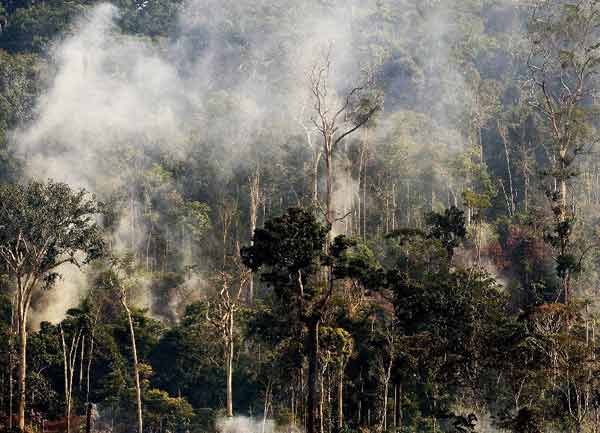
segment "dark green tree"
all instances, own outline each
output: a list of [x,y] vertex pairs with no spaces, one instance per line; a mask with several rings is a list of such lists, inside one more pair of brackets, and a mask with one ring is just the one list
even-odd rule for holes
[[104,244],[100,227],[95,220],[101,209],[95,198],[83,190],[75,191],[65,184],[49,181],[48,183],[32,182],[25,185],[14,184],[0,185],[0,254],[2,269],[15,283],[14,304],[19,346],[19,397],[18,420],[19,428],[24,431],[25,425],[27,323],[32,297],[41,290],[51,287],[60,276],[59,267],[64,264],[80,266],[98,257],[103,253]]

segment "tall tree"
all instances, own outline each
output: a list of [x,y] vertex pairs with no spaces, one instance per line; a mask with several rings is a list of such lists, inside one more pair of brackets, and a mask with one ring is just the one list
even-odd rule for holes
[[[350,257],[346,254],[355,246],[354,242],[344,236],[338,236],[332,242],[327,255],[323,253],[329,232],[328,228],[319,223],[315,216],[305,210],[298,208],[291,208],[283,215],[266,222],[264,229],[257,229],[254,235],[252,246],[244,248],[241,253],[245,264],[254,271],[261,270],[261,279],[273,289],[276,299],[287,307],[290,319],[303,324],[307,333],[306,350],[309,364],[308,383],[307,432],[314,433],[318,432],[318,407],[319,338],[321,323],[330,306],[334,293],[335,281],[350,278],[363,278],[374,282],[380,273],[372,263]],[[326,266],[330,268],[332,272],[324,272]]]
[[137,427],[138,433],[143,433],[142,391],[140,376],[140,363],[138,359],[138,354],[131,302],[135,290],[139,285],[135,275],[136,269],[134,256],[129,254],[119,258],[112,258],[109,269],[104,273],[99,281],[99,285],[104,289],[118,296],[119,301],[126,315],[130,338],[133,361],[133,373],[136,395],[136,405]]
[[31,182],[26,185],[0,185],[0,256],[3,269],[14,280],[15,288],[14,292],[18,340],[19,366],[18,381],[19,387],[18,427],[23,431],[25,427],[27,324],[29,311],[33,296],[40,291],[52,287],[59,276],[60,266],[64,264],[82,265],[100,256],[104,249],[100,228],[95,219],[101,209],[95,198],[83,190],[75,191],[65,184],[50,181],[47,183]]
[[352,88],[340,99],[331,83],[332,63],[330,46],[321,63],[316,63],[310,74],[310,90],[313,96],[314,106],[314,113],[312,120],[317,130],[322,137],[323,154],[325,162],[326,190],[325,199],[325,214],[327,223],[333,225],[336,220],[333,201],[334,163],[334,154],[340,142],[368,123],[381,108],[382,102],[381,94],[375,90],[372,82]]
[[206,318],[221,337],[222,346],[226,368],[226,380],[227,386],[226,409],[228,417],[233,417],[233,367],[235,351],[235,330],[236,316],[240,307],[243,291],[249,283],[251,279],[251,272],[243,266],[239,252],[239,244],[238,250],[236,255],[231,259],[236,269],[232,272],[222,271],[218,273],[218,283],[220,287],[218,295],[214,297],[214,301],[209,301],[209,307],[207,311]]
[[319,274],[322,262],[322,253],[329,230],[319,223],[313,215],[301,209],[290,209],[286,214],[265,223],[265,228],[256,230],[252,246],[242,249],[242,255],[245,264],[255,271],[265,267],[260,277],[273,288],[278,298],[283,302],[290,303],[295,312],[296,320],[300,320],[308,330],[307,353],[309,362],[308,381],[308,407],[307,432],[317,433],[318,387],[319,329],[323,312],[330,300],[332,293],[328,290],[324,290]]
[[572,234],[576,214],[574,198],[569,189],[577,173],[575,167],[578,158],[583,151],[590,149],[594,141],[591,120],[597,106],[595,99],[598,89],[598,74],[600,70],[600,3],[596,0],[583,0],[576,2],[566,2],[558,0],[541,3],[535,10],[531,19],[530,34],[532,49],[528,64],[529,68],[532,93],[531,102],[543,119],[549,137],[544,147],[550,167],[547,173],[552,181],[547,191],[554,217],[554,227],[548,237],[550,242],[557,251],[557,272],[561,280],[562,297],[565,303],[570,301],[573,274],[578,271],[578,261],[573,255]]

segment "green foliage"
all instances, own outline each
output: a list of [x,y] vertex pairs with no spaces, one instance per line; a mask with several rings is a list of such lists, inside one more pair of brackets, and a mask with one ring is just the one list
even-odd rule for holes
[[62,1],[60,2],[40,2],[25,8],[20,8],[10,15],[10,24],[5,31],[0,34],[0,47],[10,52],[33,52],[40,53],[49,48],[50,44],[68,29],[74,17],[84,11],[82,1]]
[[151,37],[168,36],[174,29],[182,4],[182,0],[162,0],[152,1],[130,0],[115,0],[115,5],[121,9],[120,25],[125,32],[135,34],[143,34]]
[[440,241],[447,252],[450,262],[454,251],[464,239],[466,235],[464,212],[453,206],[445,210],[443,215],[432,211],[426,216],[426,220],[429,227],[429,237]]
[[145,421],[153,431],[160,431],[164,429],[173,432],[184,432],[189,431],[190,424],[194,414],[193,410],[190,404],[182,398],[174,398],[169,396],[166,392],[156,389],[149,389],[143,396],[144,403],[146,411],[145,416]]
[[[42,183],[33,181],[25,185],[0,185],[0,247],[4,253],[3,258],[4,269],[13,276],[18,277],[28,274],[44,282],[46,287],[52,286],[58,276],[54,269],[62,263],[83,264],[97,258],[103,254],[104,246],[101,229],[95,219],[101,211],[101,207],[91,195],[84,190],[74,191],[67,184],[54,182]],[[13,261],[7,259],[9,252],[23,255],[23,262],[17,266]],[[83,261],[78,255],[83,254]]]

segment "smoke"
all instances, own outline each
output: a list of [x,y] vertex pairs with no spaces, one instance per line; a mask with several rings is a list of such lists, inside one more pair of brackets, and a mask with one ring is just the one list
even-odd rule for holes
[[86,292],[87,284],[86,276],[75,265],[69,264],[63,264],[57,270],[62,276],[53,288],[44,292],[33,303],[31,315],[32,318],[31,325],[33,329],[39,329],[39,324],[46,321],[55,324],[57,324],[64,319],[66,313],[69,309],[78,307],[82,299]]
[[[140,177],[148,173],[150,155],[164,155],[183,161],[199,141],[212,146],[226,172],[245,161],[253,143],[265,130],[280,131],[281,136],[298,134],[297,118],[302,111],[301,102],[307,100],[307,74],[321,47],[335,46],[336,77],[341,81],[357,75],[357,65],[350,66],[350,8],[330,9],[325,15],[293,1],[272,12],[276,18],[266,28],[260,29],[262,16],[256,12],[267,4],[248,2],[230,2],[190,0],[183,7],[176,33],[167,45],[153,44],[139,37],[123,34],[116,25],[119,12],[113,5],[101,4],[91,9],[78,20],[69,36],[58,42],[50,51],[51,72],[47,88],[38,101],[33,122],[15,132],[13,144],[30,177],[40,179],[50,178],[93,191],[104,199],[120,190],[130,197],[127,206],[120,210],[112,244],[116,251],[144,251],[153,230],[140,216],[147,211],[135,196]],[[74,295],[85,290],[83,280],[69,271],[60,285]],[[151,199],[166,209],[172,206],[160,193],[166,189],[176,190],[180,187],[168,180],[154,189]],[[58,318],[58,313],[65,305],[45,302],[37,306],[36,316]],[[232,44],[226,31],[232,24],[248,29],[243,36],[248,44]],[[142,306],[152,307],[152,292],[139,298]],[[168,302],[170,311],[176,311],[177,290],[172,290],[173,296]]]
[[[27,164],[27,173],[33,177],[57,179],[101,193],[104,188],[113,188],[125,180],[123,176],[113,176],[124,168],[131,154],[168,143],[170,152],[177,152],[184,139],[185,128],[181,120],[185,111],[185,88],[180,86],[176,70],[159,55],[155,48],[138,39],[121,35],[115,27],[117,8],[103,3],[81,19],[74,34],[52,50],[53,67],[57,70],[47,91],[39,100],[35,122],[26,129],[17,133],[18,150]],[[119,150],[119,159],[106,160],[107,155]]]
[[333,192],[332,202],[334,206],[336,222],[333,225],[332,230],[334,235],[350,233],[353,222],[353,217],[352,213],[353,207],[357,201],[359,193],[359,187],[358,180],[352,176],[352,168],[348,160],[339,158],[335,164],[335,178]]
[[[172,195],[183,187],[155,170],[152,164],[157,158],[184,162],[194,152],[207,150],[223,169],[219,175],[226,177],[238,167],[253,163],[254,156],[261,148],[289,143],[292,137],[306,137],[313,108],[308,77],[315,63],[323,61],[323,51],[330,50],[332,67],[329,76],[332,101],[365,78],[365,70],[378,70],[385,83],[386,110],[403,109],[427,114],[435,127],[462,132],[467,102],[472,99],[470,77],[452,57],[453,47],[469,36],[464,34],[464,28],[450,2],[399,0],[390,3],[389,12],[395,20],[371,31],[368,21],[370,14],[381,13],[379,1],[354,2],[201,0],[185,0],[174,32],[159,43],[121,32],[117,24],[120,11],[108,3],[94,6],[77,21],[69,35],[57,42],[49,54],[51,75],[37,104],[34,121],[15,132],[12,145],[25,163],[28,176],[39,179],[51,178],[93,191],[103,200],[118,192],[128,204],[115,212],[119,215],[112,235],[116,251],[133,250],[142,258],[152,236],[161,228],[147,223],[142,216],[148,211],[136,196],[142,182],[150,178],[149,198],[158,213],[173,209]],[[337,215],[344,215],[351,207],[359,188],[343,154],[339,157],[334,201]],[[389,30],[403,43],[399,55],[374,50],[369,42]],[[382,113],[376,136],[384,137],[394,128]],[[166,303],[171,314],[179,310],[177,285]],[[141,304],[152,307],[157,302],[148,283]],[[84,284],[67,272],[63,283],[85,291]],[[447,180],[440,175],[435,181],[444,188]],[[444,143],[452,154],[461,147]],[[47,314],[40,304],[36,314]],[[216,185],[223,179],[211,179]],[[189,281],[184,290],[189,294]]]
[[271,419],[266,419],[266,420],[240,416],[233,417],[219,418],[216,423],[216,428],[219,433],[279,433],[300,432],[299,428],[292,426],[279,426]]

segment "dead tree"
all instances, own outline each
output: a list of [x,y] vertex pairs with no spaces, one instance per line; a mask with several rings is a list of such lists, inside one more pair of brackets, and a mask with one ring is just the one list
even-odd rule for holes
[[[226,364],[227,402],[227,417],[233,417],[233,364],[235,352],[235,315],[241,303],[242,294],[251,279],[251,272],[246,268],[242,264],[239,252],[239,243],[237,246],[237,253],[233,260],[237,276],[225,271],[218,271],[218,279],[221,285],[219,292],[214,301],[210,302],[207,311],[207,320],[219,333],[222,339],[224,358]],[[237,277],[237,284],[234,282]]]
[[338,97],[330,82],[330,76],[332,67],[331,54],[331,46],[325,54],[322,62],[315,64],[310,74],[310,90],[312,94],[314,103],[314,113],[311,119],[322,139],[322,152],[325,162],[326,189],[324,214],[328,224],[332,225],[336,220],[333,201],[334,161],[334,155],[339,144],[345,139],[367,123],[382,108],[382,96],[374,87],[372,82],[353,88],[342,98]]

